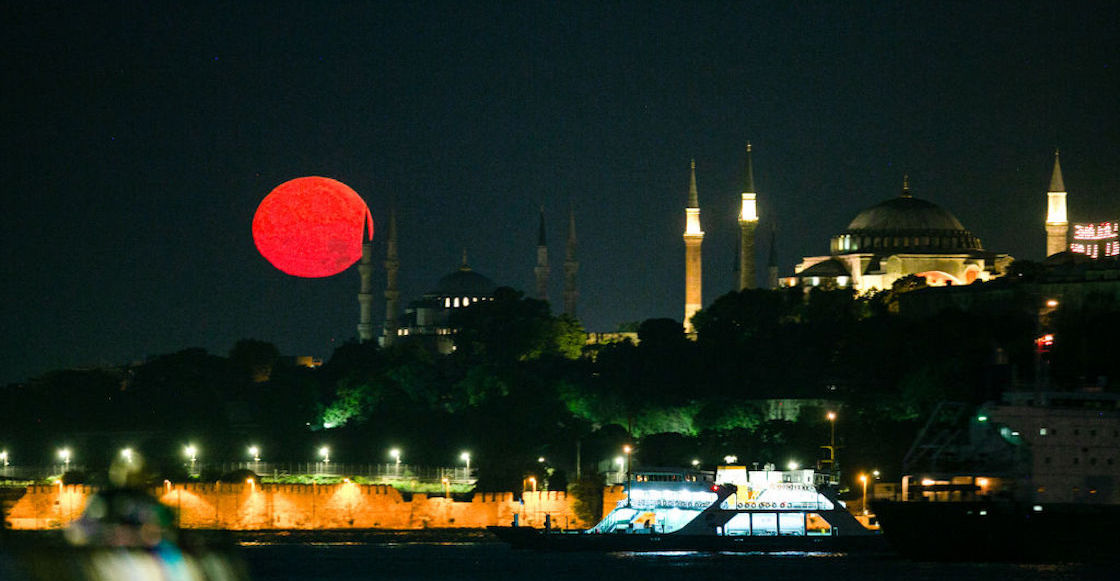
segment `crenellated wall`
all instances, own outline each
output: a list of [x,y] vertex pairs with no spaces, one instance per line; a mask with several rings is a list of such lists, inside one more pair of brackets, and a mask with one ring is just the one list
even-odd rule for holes
[[[176,513],[183,528],[243,530],[278,529],[381,529],[480,528],[492,525],[509,525],[518,513],[521,525],[542,527],[546,515],[551,515],[552,526],[559,528],[584,528],[593,524],[580,521],[573,511],[574,501],[563,492],[524,492],[519,499],[512,493],[476,493],[470,502],[459,502],[446,498],[416,494],[408,501],[393,487],[348,483],[329,485],[298,485],[242,483],[193,484],[170,484],[151,490],[152,494]],[[25,494],[14,503],[6,516],[7,526],[19,530],[59,528],[80,517],[89,498],[98,491],[88,486],[62,486],[29,486]],[[609,488],[603,501],[612,496]]]

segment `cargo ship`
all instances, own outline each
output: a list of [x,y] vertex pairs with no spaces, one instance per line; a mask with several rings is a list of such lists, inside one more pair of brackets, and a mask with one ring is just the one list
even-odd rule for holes
[[1115,548],[1115,532],[1120,512],[1120,395],[1098,391],[1059,392],[1008,392],[1000,402],[977,407],[945,403],[936,410],[905,458],[900,499],[871,502],[888,543],[902,555],[921,560],[1004,561],[1044,562],[1120,560]]

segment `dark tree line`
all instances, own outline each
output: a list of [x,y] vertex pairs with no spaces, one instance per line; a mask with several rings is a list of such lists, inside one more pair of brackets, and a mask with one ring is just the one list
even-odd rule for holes
[[[470,451],[484,490],[515,490],[529,473],[559,489],[575,477],[577,453],[583,475],[610,468],[623,443],[635,444],[635,464],[684,466],[696,458],[709,467],[730,453],[745,461],[811,464],[830,434],[825,407],[840,407],[841,463],[852,469],[896,469],[922,418],[942,399],[981,403],[1037,369],[1033,340],[1039,325],[1036,314],[1025,310],[975,311],[946,310],[925,318],[899,316],[899,295],[920,288],[921,283],[906,279],[890,291],[863,298],[844,290],[750,290],[724,295],[694,317],[698,337],[686,338],[680,322],[654,318],[637,325],[638,340],[587,346],[578,320],[550,314],[549,304],[500,288],[495,298],[454,312],[456,351],[438,356],[418,342],[401,341],[389,347],[352,343],[339,347],[323,367],[312,370],[285,363],[269,342],[241,340],[225,358],[192,348],[125,369],[56,372],[4,389],[0,438],[38,448],[45,459],[62,438],[88,441],[86,459],[104,461],[122,443],[143,447],[167,465],[181,463],[179,448],[187,440],[202,442],[210,459],[240,460],[247,440],[261,444],[269,460],[310,461],[317,446],[330,443],[335,462],[388,463],[387,450],[400,447],[408,464],[456,465],[460,451]],[[1056,382],[1080,382],[1086,375],[1118,377],[1115,359],[1117,308],[1104,300],[1078,309],[1057,310],[1050,321],[1062,339],[1047,356]],[[801,400],[795,412],[775,415],[774,400]]]

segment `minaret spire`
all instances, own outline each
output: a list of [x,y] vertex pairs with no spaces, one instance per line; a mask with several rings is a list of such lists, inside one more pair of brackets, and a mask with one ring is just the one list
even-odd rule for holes
[[372,281],[372,220],[367,215],[367,219],[363,224],[361,243],[361,255],[358,267],[360,282],[360,289],[358,294],[359,310],[359,320],[357,328],[359,342],[363,343],[373,340],[372,307],[373,302]]
[[537,299],[548,301],[548,285],[549,271],[545,230],[544,208],[540,207],[539,220],[537,254],[537,264],[534,270],[536,281]]
[[684,331],[690,335],[696,333],[691,320],[694,314],[702,308],[702,276],[701,245],[704,234],[700,225],[700,212],[695,175],[695,159],[691,163],[691,168],[688,205],[685,210],[686,226],[683,236],[686,248],[686,289],[684,323]]
[[396,338],[397,334],[400,314],[399,303],[398,272],[399,268],[396,211],[395,201],[390,209],[386,248],[386,257],[384,264],[386,271],[386,288],[384,295],[386,302],[386,312],[384,324],[384,334],[382,340],[382,346],[390,346]]
[[573,209],[569,205],[569,224],[564,265],[565,282],[564,295],[564,312],[574,318],[577,314],[578,291],[576,281],[579,263],[576,259],[577,242],[574,215]]
[[741,194],[741,208],[738,220],[740,230],[738,291],[756,287],[755,274],[754,239],[759,218],[757,212],[757,194],[755,189],[752,156],[752,146],[748,141],[747,148],[746,189]]
[[1068,250],[1068,230],[1069,226],[1067,218],[1066,199],[1066,193],[1059,160],[1059,152],[1056,148],[1054,155],[1054,164],[1047,197],[1048,201],[1048,209],[1045,227],[1047,234],[1047,248],[1046,255],[1050,256]]

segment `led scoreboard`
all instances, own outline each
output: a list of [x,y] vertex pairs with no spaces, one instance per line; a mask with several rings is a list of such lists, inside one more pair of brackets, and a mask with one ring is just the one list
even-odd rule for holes
[[1073,241],[1070,247],[1071,252],[1084,254],[1092,258],[1120,256],[1120,222],[1115,221],[1097,223],[1081,224],[1073,224]]

